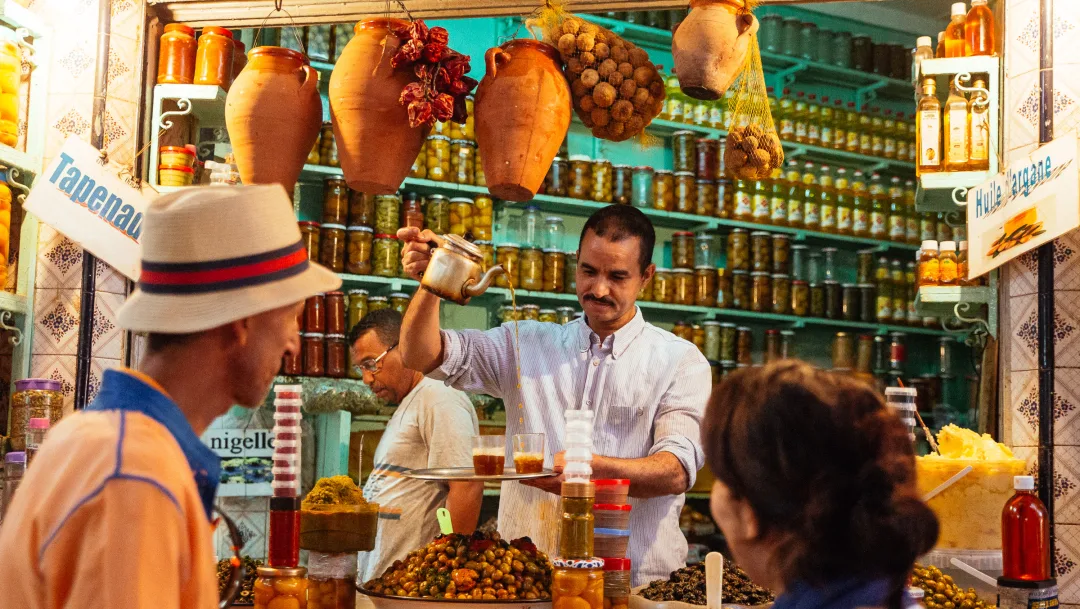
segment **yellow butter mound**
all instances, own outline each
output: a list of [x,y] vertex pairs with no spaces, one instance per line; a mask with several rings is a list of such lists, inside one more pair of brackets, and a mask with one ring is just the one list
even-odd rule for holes
[[960,459],[967,460],[1000,461],[1014,459],[1013,452],[1005,445],[996,441],[988,434],[979,434],[972,430],[961,428],[952,423],[941,429],[937,438],[939,451],[926,456],[927,459]]

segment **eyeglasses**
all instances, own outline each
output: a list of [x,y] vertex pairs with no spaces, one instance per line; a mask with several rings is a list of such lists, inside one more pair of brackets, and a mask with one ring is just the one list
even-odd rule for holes
[[379,372],[381,368],[380,363],[397,345],[395,344],[374,359],[370,359],[362,360],[354,366],[354,371],[359,374],[361,374],[365,371],[369,372],[373,374]]

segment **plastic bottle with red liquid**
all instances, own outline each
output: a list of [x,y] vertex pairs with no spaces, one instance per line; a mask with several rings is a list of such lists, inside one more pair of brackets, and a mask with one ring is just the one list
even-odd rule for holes
[[1025,581],[1043,581],[1051,578],[1049,547],[1049,529],[1050,517],[1047,509],[1035,492],[1034,478],[1030,476],[1014,476],[1015,495],[1006,502],[1002,515],[1003,579]]

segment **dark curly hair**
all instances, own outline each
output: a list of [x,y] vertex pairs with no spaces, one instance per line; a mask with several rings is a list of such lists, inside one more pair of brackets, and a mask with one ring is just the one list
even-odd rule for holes
[[729,375],[712,392],[702,426],[702,442],[710,471],[737,497],[747,501],[758,519],[762,536],[773,536],[780,541],[771,566],[786,584],[802,581],[815,586],[842,579],[888,579],[894,584],[887,604],[899,608],[904,583],[917,557],[932,549],[938,537],[938,523],[934,514],[916,494],[914,450],[907,430],[871,387],[849,376],[818,370],[798,360],[785,360],[759,368],[741,369]]

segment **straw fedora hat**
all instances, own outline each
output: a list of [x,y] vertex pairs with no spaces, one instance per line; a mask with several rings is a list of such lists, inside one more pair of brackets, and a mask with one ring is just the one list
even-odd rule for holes
[[340,288],[341,278],[320,265],[309,262],[289,197],[280,185],[257,186],[213,186],[189,188],[154,199],[146,213],[142,235],[142,266],[137,288],[118,312],[119,325],[128,331],[176,334],[199,332],[307,299],[311,296]]

